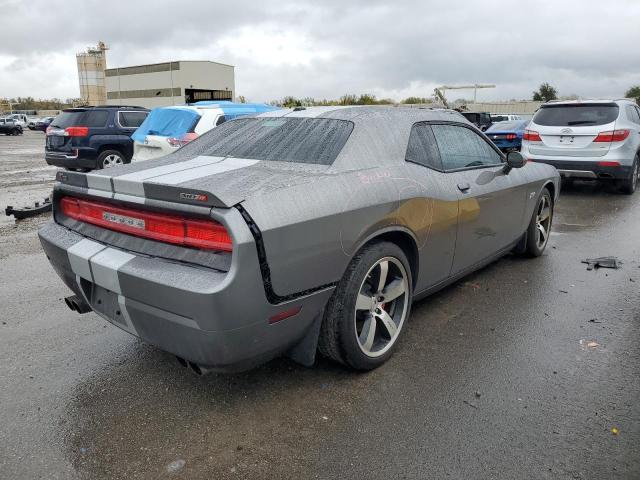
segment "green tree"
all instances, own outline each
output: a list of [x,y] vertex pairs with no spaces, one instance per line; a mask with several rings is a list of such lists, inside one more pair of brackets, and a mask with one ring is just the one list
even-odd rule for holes
[[540,86],[538,90],[533,92],[532,100],[537,101],[547,102],[552,100],[557,99],[557,90],[548,83],[544,81]]
[[293,108],[302,106],[302,102],[298,99],[292,96],[285,96],[280,102],[281,106],[287,108]]
[[431,98],[419,97],[415,97],[411,96],[404,99],[399,103],[406,104],[429,104],[434,102]]
[[369,94],[361,94],[357,100],[356,104],[361,105],[374,105],[378,103],[375,95]]
[[346,94],[342,96],[341,96],[339,100],[339,105],[356,105],[358,100],[357,96],[353,94]]
[[625,96],[627,98],[635,98],[637,103],[640,105],[640,85],[636,85],[631,87],[626,91]]

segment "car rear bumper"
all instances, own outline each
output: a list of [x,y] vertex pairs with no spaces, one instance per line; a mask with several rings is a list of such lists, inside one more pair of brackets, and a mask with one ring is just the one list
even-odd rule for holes
[[533,162],[549,164],[555,167],[562,177],[569,178],[602,179],[623,179],[628,178],[631,172],[631,166],[620,165],[610,166],[598,164],[603,160],[597,161],[576,161],[556,160],[533,158],[528,159]]
[[521,147],[521,142],[520,140],[512,141],[507,141],[493,140],[493,142],[499,149],[504,151],[519,150]]
[[[315,320],[319,318],[332,291],[327,289],[274,306],[267,301],[255,248],[242,250],[243,260],[234,264],[227,272],[135,254],[88,239],[61,225],[51,222],[40,229],[39,236],[44,250],[55,271],[69,288],[86,301],[96,313],[120,328],[166,351],[199,365],[223,371],[237,371],[252,367],[284,352],[300,341]],[[275,323],[269,323],[272,316],[300,307],[298,313]]]
[[52,148],[45,148],[45,159],[47,164],[67,168],[79,168],[94,169],[98,166],[96,165],[97,157],[97,152],[95,149],[88,147],[73,147],[69,148],[56,150]]

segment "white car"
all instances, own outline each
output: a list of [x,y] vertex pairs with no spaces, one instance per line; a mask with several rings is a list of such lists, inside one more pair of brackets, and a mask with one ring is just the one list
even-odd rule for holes
[[188,105],[163,107],[153,109],[144,121],[131,137],[134,142],[134,150],[132,162],[138,162],[170,154],[182,146],[224,122],[242,116],[252,115],[277,109],[278,108],[263,104],[234,103],[227,101],[203,101]]
[[7,120],[11,120],[16,124],[23,128],[26,128],[28,123],[28,118],[26,115],[22,114],[10,114],[3,117]]
[[640,109],[633,100],[627,99],[606,100],[554,101],[543,104],[527,127],[523,135],[521,153],[530,161],[552,165],[557,168],[562,177],[610,181],[614,181],[624,193],[632,194],[636,189],[640,175]]

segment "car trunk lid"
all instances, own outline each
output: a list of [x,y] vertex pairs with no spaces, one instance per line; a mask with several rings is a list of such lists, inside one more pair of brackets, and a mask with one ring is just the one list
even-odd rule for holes
[[57,176],[58,181],[88,190],[96,196],[113,198],[118,200],[142,203],[147,199],[203,206],[229,208],[253,196],[264,194],[274,190],[313,181],[326,172],[329,166],[225,157],[199,156],[189,160],[177,162],[168,157],[85,174],[81,173],[61,171]]

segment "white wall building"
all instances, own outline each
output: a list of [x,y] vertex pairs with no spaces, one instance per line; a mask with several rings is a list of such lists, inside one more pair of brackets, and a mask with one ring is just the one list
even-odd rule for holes
[[177,105],[204,100],[233,100],[235,93],[235,85],[234,66],[208,61],[175,61],[162,63],[118,68],[105,69],[107,105],[134,105],[150,108],[162,106]]

